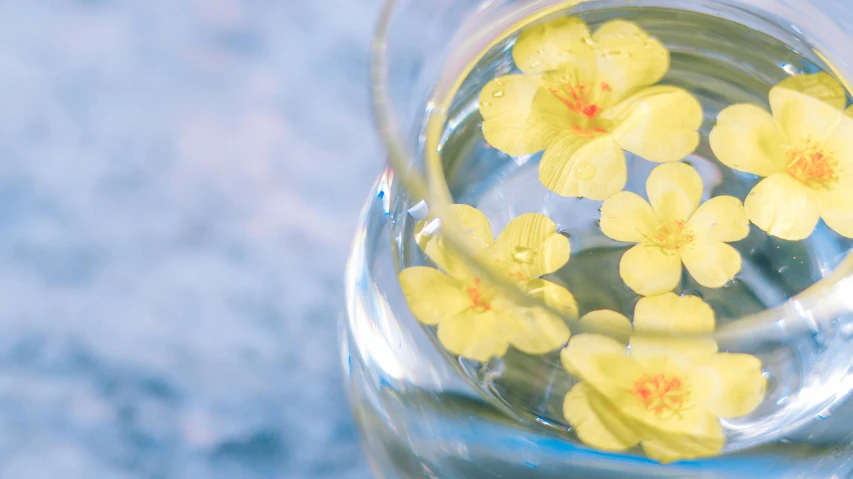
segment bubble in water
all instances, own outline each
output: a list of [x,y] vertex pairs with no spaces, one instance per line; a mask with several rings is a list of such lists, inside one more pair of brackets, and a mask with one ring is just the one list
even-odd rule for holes
[[505,92],[501,89],[497,90],[492,93],[492,96],[496,98],[500,98],[504,96]]
[[575,171],[575,174],[577,178],[583,181],[587,181],[593,178],[596,174],[597,170],[596,166],[589,162],[583,161],[578,164]]

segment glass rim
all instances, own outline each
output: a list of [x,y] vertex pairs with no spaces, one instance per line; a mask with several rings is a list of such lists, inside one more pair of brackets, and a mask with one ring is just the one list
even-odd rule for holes
[[[476,41],[466,42],[469,52],[462,68],[457,68],[457,74],[447,76],[448,64],[444,67],[428,103],[424,135],[426,139],[424,151],[426,175],[416,169],[417,156],[408,146],[399,126],[401,122],[395,115],[389,93],[390,64],[388,54],[389,33],[393,24],[393,17],[403,0],[385,0],[372,42],[370,68],[372,105],[375,125],[386,149],[387,159],[394,173],[394,182],[399,181],[409,196],[426,199],[432,217],[442,218],[442,237],[476,272],[481,273],[520,304],[544,308],[562,317],[573,329],[615,336],[621,335],[605,327],[582,324],[575,318],[570,318],[526,294],[516,285],[504,278],[477,257],[474,250],[463,242],[461,230],[446,213],[448,207],[454,204],[444,173],[439,145],[448,117],[452,100],[476,64],[495,46],[526,26],[565,9],[596,0],[537,0],[492,23],[489,28],[478,29]],[[848,255],[828,274],[782,304],[736,318],[710,333],[678,334],[680,338],[712,338],[720,342],[735,343],[750,339],[761,341],[782,341],[798,334],[817,331],[820,323],[827,323],[852,310],[850,302],[843,299],[848,293],[853,293],[853,255]],[[851,84],[816,48],[814,52],[823,59],[849,92]],[[710,0],[742,10],[744,5],[727,0]],[[678,7],[691,9],[692,4]],[[759,12],[747,10],[751,15]]]

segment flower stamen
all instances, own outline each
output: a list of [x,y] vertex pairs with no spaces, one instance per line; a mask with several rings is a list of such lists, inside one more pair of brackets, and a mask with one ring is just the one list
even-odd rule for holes
[[666,415],[671,417],[679,413],[684,407],[689,395],[689,390],[678,376],[662,373],[651,376],[644,374],[634,382],[631,392],[645,409],[659,416]]
[[807,137],[800,147],[789,147],[786,153],[787,160],[786,171],[791,176],[813,189],[829,190],[838,179],[838,161],[817,142]]
[[676,220],[669,224],[664,224],[660,225],[654,234],[651,239],[652,242],[664,249],[678,251],[692,244],[696,240],[695,236],[690,230],[686,229],[686,224],[682,221]]
[[491,310],[491,306],[481,287],[481,278],[474,278],[474,282],[473,286],[468,287],[467,290],[468,295],[471,302],[471,309],[477,312],[486,312]]

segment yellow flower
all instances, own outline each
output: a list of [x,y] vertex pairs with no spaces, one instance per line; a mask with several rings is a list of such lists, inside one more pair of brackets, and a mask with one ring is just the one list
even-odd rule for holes
[[720,161],[733,169],[765,177],[749,194],[744,204],[748,218],[768,234],[787,240],[801,240],[808,237],[822,218],[829,227],[844,236],[853,238],[853,122],[843,111],[847,94],[837,81],[824,74],[795,76],[771,89],[769,97],[772,115],[756,105],[742,104],[730,106],[719,114],[717,124],[710,134],[711,147]]
[[620,262],[620,275],[628,286],[640,295],[654,295],[673,290],[679,283],[682,273],[682,263],[699,284],[708,287],[722,287],[741,270],[742,260],[738,250],[725,243],[744,239],[749,233],[749,222],[739,200],[730,196],[718,196],[700,205],[703,189],[702,179],[692,167],[681,162],[657,166],[648,177],[646,188],[651,205],[635,193],[620,192],[603,203],[600,225],[603,233],[616,241],[640,243],[624,254]]
[[[744,416],[754,411],[763,399],[766,385],[760,360],[748,354],[719,353],[715,341],[708,339],[680,340],[632,336],[628,351],[624,344],[604,336],[593,334],[581,334],[573,338],[561,354],[563,366],[581,380],[566,395],[563,406],[564,415],[584,443],[603,450],[624,451],[640,443],[648,457],[666,463],[681,459],[711,456],[719,453],[726,442],[718,419]],[[705,303],[694,297],[681,297],[669,293],[661,296],[642,298],[635,310],[634,327],[637,332],[685,331],[710,332],[714,327],[713,313]],[[586,316],[581,321],[607,321],[610,326],[630,331],[631,325],[627,318],[612,311],[599,311]]]
[[[541,308],[520,306],[502,295],[486,280],[473,273],[463,260],[443,243],[440,232],[440,219],[422,221],[416,228],[416,237],[421,248],[443,271],[429,267],[418,266],[404,269],[399,276],[403,292],[414,316],[424,324],[438,326],[437,337],[448,351],[461,356],[481,361],[504,355],[510,344],[527,354],[542,354],[557,349],[570,338],[570,330],[561,318]],[[455,222],[467,232],[465,240],[483,252],[484,257],[493,262],[531,295],[568,317],[577,317],[577,304],[573,295],[563,287],[537,277],[555,272],[570,260],[570,241],[558,232],[554,222],[542,214],[525,214],[513,220],[495,241],[488,220],[478,209],[465,205],[452,205],[449,211]]]
[[494,80],[483,88],[480,99],[484,138],[494,147],[510,155],[530,154],[545,150],[539,169],[540,180],[546,187],[563,196],[579,196],[597,200],[606,199],[624,188],[628,177],[624,149],[651,161],[663,163],[680,160],[694,151],[699,142],[698,130],[703,118],[702,107],[695,97],[681,89],[669,86],[649,87],[660,81],[669,69],[669,52],[663,45],[633,23],[618,20],[606,23],[591,36],[585,23],[576,18],[560,18],[523,31],[512,51],[515,63],[523,73],[504,76]]

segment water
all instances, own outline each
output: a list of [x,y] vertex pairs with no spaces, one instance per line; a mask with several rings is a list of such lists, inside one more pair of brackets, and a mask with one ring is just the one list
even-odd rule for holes
[[[763,360],[769,389],[763,405],[750,416],[724,422],[728,435],[725,456],[662,468],[633,451],[621,456],[594,451],[579,444],[561,415],[562,399],[575,381],[561,369],[558,353],[535,358],[515,351],[485,364],[450,358],[438,352],[429,335],[410,317],[400,296],[376,293],[392,287],[396,270],[424,259],[411,237],[414,220],[403,213],[412,205],[394,191],[393,177],[385,177],[366,213],[365,243],[357,243],[349,280],[355,283],[350,295],[363,298],[362,311],[350,311],[351,334],[347,356],[355,398],[357,415],[370,432],[367,447],[377,463],[394,463],[401,477],[449,478],[464,477],[617,477],[629,468],[633,477],[748,477],[816,477],[847,477],[847,428],[843,422],[850,361],[845,352],[852,333],[848,318],[836,318],[788,341],[762,343],[747,351]],[[539,212],[550,216],[573,243],[570,265],[548,278],[567,287],[578,299],[581,314],[598,309],[613,309],[630,316],[639,297],[624,285],[618,273],[618,262],[627,247],[602,235],[597,223],[602,202],[556,196],[539,183],[537,167],[541,154],[513,158],[491,147],[483,140],[478,104],[479,90],[492,78],[516,71],[511,58],[512,38],[492,50],[465,83],[455,101],[441,147],[448,182],[457,202],[472,204],[488,215],[496,233],[520,213]],[[659,8],[617,8],[577,14],[593,29],[614,17],[633,21],[664,43],[671,50],[672,67],[662,82],[689,90],[701,101],[705,114],[700,148],[686,160],[700,173],[706,186],[705,196],[730,195],[743,199],[759,178],[735,172],[718,163],[706,140],[720,110],[735,103],[752,103],[768,108],[769,88],[788,76],[825,70],[825,65],[794,35],[776,39],[727,20],[691,12]],[[734,244],[744,258],[743,270],[735,281],[720,290],[701,287],[686,274],[676,292],[699,295],[714,308],[719,326],[781,304],[829,274],[845,258],[852,244],[822,225],[806,242],[791,242],[769,237],[754,226],[748,238]],[[628,154],[629,190],[645,196],[645,181],[654,164]],[[355,315],[374,322],[367,340],[352,326]],[[397,265],[378,255],[396,249]],[[382,310],[380,319],[367,312]]]

